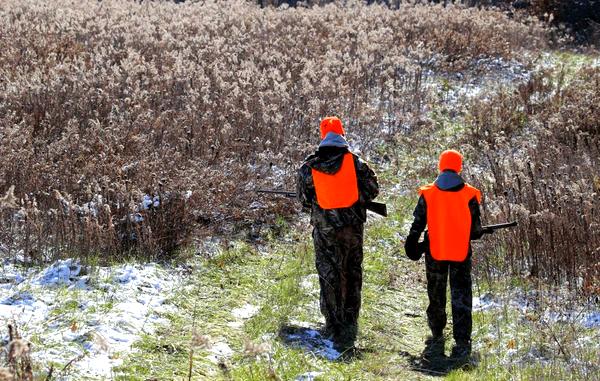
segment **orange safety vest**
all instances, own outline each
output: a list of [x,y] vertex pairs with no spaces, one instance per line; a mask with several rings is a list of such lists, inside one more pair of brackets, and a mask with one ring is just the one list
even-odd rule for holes
[[428,232],[431,255],[435,260],[461,262],[467,258],[470,240],[471,222],[471,216],[468,204],[472,198],[476,196],[477,202],[481,202],[481,191],[467,184],[460,191],[443,191],[433,184],[419,188],[419,195],[423,195],[426,203]]
[[354,162],[354,156],[350,153],[345,153],[341,167],[337,173],[333,174],[328,174],[312,168],[312,174],[316,195],[318,205],[323,209],[333,209],[350,207],[356,203],[359,199],[357,178]]

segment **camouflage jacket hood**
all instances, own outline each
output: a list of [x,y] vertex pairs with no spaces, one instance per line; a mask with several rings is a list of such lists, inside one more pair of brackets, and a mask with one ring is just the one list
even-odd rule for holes
[[440,174],[437,178],[434,183],[439,189],[446,191],[457,191],[463,188],[465,183],[463,179],[459,174],[455,172],[450,170],[446,170]]
[[329,174],[335,174],[340,170],[343,160],[344,155],[349,152],[349,146],[345,138],[341,135],[330,132],[328,133],[319,146],[317,151],[306,159],[306,165],[312,169]]

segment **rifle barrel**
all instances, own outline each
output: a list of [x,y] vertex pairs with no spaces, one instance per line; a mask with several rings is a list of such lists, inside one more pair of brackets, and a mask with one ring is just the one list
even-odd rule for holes
[[513,222],[502,223],[490,225],[482,226],[482,229],[492,230],[496,230],[506,228],[517,226],[517,221],[511,221]]
[[288,191],[270,190],[266,190],[260,189],[255,191],[258,193],[272,194],[276,194],[283,195],[289,197],[296,197],[296,193],[294,192]]
[[[373,212],[383,216],[387,216],[387,208],[385,204],[372,201],[366,204],[365,207]],[[296,192],[280,190],[261,189],[256,190],[257,193],[272,194],[277,194],[292,198],[297,196]]]

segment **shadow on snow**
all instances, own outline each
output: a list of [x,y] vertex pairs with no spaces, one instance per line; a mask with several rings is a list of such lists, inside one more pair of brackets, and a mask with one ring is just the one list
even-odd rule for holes
[[339,351],[335,346],[333,341],[326,337],[322,336],[320,329],[290,325],[284,325],[280,327],[278,335],[280,340],[286,345],[292,348],[302,350],[331,361],[339,361],[350,362],[361,358],[363,353],[369,351],[356,348],[344,351]]

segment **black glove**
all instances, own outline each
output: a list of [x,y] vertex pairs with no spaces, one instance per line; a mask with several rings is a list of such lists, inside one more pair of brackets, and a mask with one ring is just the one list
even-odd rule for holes
[[418,243],[418,248],[419,258],[429,249],[429,245],[428,241],[423,241]]
[[417,261],[421,258],[423,251],[421,251],[420,245],[423,244],[418,242],[418,236],[413,236],[409,235],[406,240],[405,245],[405,252],[409,259],[414,260],[412,261]]

